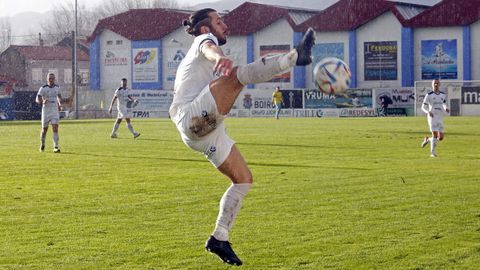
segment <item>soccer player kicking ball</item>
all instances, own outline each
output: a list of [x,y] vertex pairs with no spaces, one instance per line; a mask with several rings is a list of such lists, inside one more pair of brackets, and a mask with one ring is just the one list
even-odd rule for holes
[[134,99],[130,96],[130,91],[127,87],[127,79],[122,77],[121,82],[121,86],[115,92],[112,98],[111,103],[109,107],[109,112],[111,114],[114,103],[118,99],[117,107],[118,113],[113,129],[112,128],[111,138],[118,138],[116,133],[123,118],[125,118],[126,123],[129,130],[133,136],[133,138],[137,138],[141,134],[136,132],[131,124],[130,118],[132,117],[132,104],[136,104],[138,101]]
[[432,81],[432,87],[433,91],[429,92],[425,97],[423,102],[422,109],[427,115],[428,122],[432,137],[425,137],[421,145],[423,149],[430,142],[431,157],[437,157],[436,149],[437,141],[439,140],[443,140],[444,136],[444,124],[443,120],[445,112],[449,114],[449,110],[446,104],[447,99],[446,94],[440,91],[440,82],[437,78]]
[[73,98],[73,94],[70,98],[62,99],[59,86],[55,84],[55,74],[49,73],[47,76],[47,84],[41,87],[38,92],[36,98],[36,103],[41,104],[42,106],[42,112],[41,117],[42,129],[40,138],[41,140],[40,148],[40,152],[43,152],[45,148],[45,142],[46,136],[48,129],[49,124],[53,125],[52,126],[53,134],[54,153],[60,153],[59,142],[59,137],[58,132],[60,115],[59,117],[59,111],[62,110],[62,102],[69,104],[71,104]]
[[174,87],[175,94],[169,113],[179,132],[184,143],[190,148],[203,154],[217,169],[231,180],[232,184],[226,191],[220,201],[219,212],[214,231],[206,242],[206,250],[219,256],[223,262],[233,265],[242,265],[242,261],[236,255],[229,242],[229,233],[240,210],[243,201],[253,182],[253,177],[244,159],[232,139],[227,134],[223,119],[228,114],[244,85],[264,82],[270,80],[274,75],[285,72],[296,66],[304,66],[311,63],[311,49],[314,44],[314,31],[310,28],[296,47],[287,54],[265,58],[247,65],[234,67],[232,60],[225,56],[220,46],[227,42],[228,28],[215,9],[206,8],[195,12],[183,23],[188,34],[193,35],[195,39],[186,56],[182,61],[177,71]]

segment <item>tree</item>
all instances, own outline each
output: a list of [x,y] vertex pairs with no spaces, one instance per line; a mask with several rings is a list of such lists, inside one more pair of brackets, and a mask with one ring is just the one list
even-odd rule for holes
[[[45,45],[53,45],[72,33],[70,32],[75,29],[75,7],[73,1],[68,1],[54,6],[50,19],[41,24],[42,34]],[[77,19],[78,37],[85,37],[90,34],[92,30],[95,26],[96,22],[91,20],[92,16],[92,12],[88,10],[84,4],[77,4]]]
[[95,9],[98,19],[112,16],[129,10],[130,9],[153,8],[165,8],[176,9],[181,8],[177,1],[178,0],[119,0],[121,1],[115,0],[104,0],[102,4],[101,4]]
[[[77,17],[78,37],[85,38],[91,34],[100,19],[118,14],[132,9],[149,8],[166,8],[177,9],[181,7],[176,0],[104,0],[102,3],[88,10],[84,4],[78,4],[77,9]],[[68,1],[54,6],[50,19],[41,24],[42,31],[42,35],[45,45],[51,45],[61,40],[75,28],[75,19],[74,15],[75,9],[73,1]],[[33,35],[30,44],[38,44],[38,35]]]
[[0,53],[1,53],[6,49],[9,47],[12,42],[12,32],[10,20],[8,17],[3,17],[5,18],[0,18]]

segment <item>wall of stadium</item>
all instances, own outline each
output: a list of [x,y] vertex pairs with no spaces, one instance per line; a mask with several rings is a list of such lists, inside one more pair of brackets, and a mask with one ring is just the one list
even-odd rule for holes
[[247,54],[245,53],[247,50],[247,38],[244,36],[230,36],[228,37],[228,41],[224,46],[223,44],[222,49],[227,56],[234,61],[234,65],[236,66],[241,65],[245,65],[248,63],[247,60]]
[[[357,64],[357,87],[361,88],[376,87],[401,87],[401,61],[400,63],[401,55],[401,25],[393,13],[387,12],[376,18],[370,22],[362,26],[356,30],[357,40],[356,46]],[[365,58],[365,51],[364,46],[366,42],[396,42],[397,49],[396,58],[396,79],[386,79],[381,77],[378,79],[368,79],[365,74],[365,67],[366,61],[370,62],[375,60]]]
[[[120,85],[121,78],[127,78],[130,86],[132,81],[131,74],[132,62],[131,41],[109,30],[104,30],[100,36],[100,57],[99,61],[100,69],[100,89],[105,90],[106,101],[113,96],[114,92]],[[112,44],[107,44],[107,42],[112,42]]]
[[[426,80],[431,80],[432,78],[428,75],[426,75],[425,69],[429,67],[425,62],[427,57],[431,54],[433,49],[426,49],[425,46],[433,46],[437,43],[453,42],[451,47],[445,53],[450,55],[444,57],[452,58],[455,64],[445,64],[431,65],[438,67],[438,71],[442,72],[446,70],[448,65],[451,66],[452,70],[449,80],[463,80],[463,63],[464,59],[463,54],[463,33],[461,27],[439,27],[437,28],[416,28],[414,36],[414,65],[415,71],[414,75],[415,81]],[[438,77],[438,73],[433,76]],[[456,76],[452,74],[456,72]]]
[[176,75],[176,71],[178,66],[185,56],[189,49],[191,44],[193,41],[193,37],[187,34],[183,28],[178,28],[178,29],[167,35],[162,39],[163,50],[163,54],[161,58],[163,70],[162,72],[163,76],[163,84],[162,82],[163,89],[167,89],[169,90],[173,89],[175,79]]
[[[292,28],[285,19],[281,19],[255,33],[254,34],[254,59],[260,59],[262,53],[269,52],[275,53],[287,52],[293,48],[293,30]],[[293,73],[291,70],[287,75],[274,78],[275,82],[269,82],[256,84],[254,88],[263,89],[269,89],[279,85],[282,88],[289,88],[293,87]],[[282,49],[280,46],[288,47],[288,49]]]

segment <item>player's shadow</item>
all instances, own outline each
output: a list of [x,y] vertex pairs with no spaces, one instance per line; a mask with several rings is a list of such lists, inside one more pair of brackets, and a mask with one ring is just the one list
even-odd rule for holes
[[[66,155],[87,156],[91,157],[106,158],[110,159],[114,158],[125,159],[125,158],[138,160],[139,159],[160,161],[158,160],[167,161],[191,162],[198,163],[209,163],[209,160],[199,159],[180,158],[166,157],[159,157],[137,156],[128,155],[130,156],[109,155],[107,154],[83,153],[67,152],[63,152],[60,154]],[[303,164],[283,163],[274,163],[252,162],[247,162],[251,166],[273,167],[286,168],[322,168],[325,166]],[[359,168],[354,168],[350,167],[346,168],[339,168],[338,169],[363,170],[369,170],[371,169]],[[331,166],[327,168],[332,168]]]
[[314,145],[310,144],[306,145],[294,144],[280,144],[262,143],[248,143],[236,142],[236,144],[241,145],[263,146],[281,147],[285,147],[304,148],[320,148],[322,149],[331,148],[331,147],[320,145]]
[[150,160],[154,160],[159,161],[157,160],[176,161],[192,162],[203,163],[208,162],[207,160],[197,159],[188,159],[165,157],[158,157],[140,156],[136,156],[130,155],[126,156],[112,155],[104,154],[86,153],[66,152],[62,152],[62,154],[71,155],[82,156],[86,156],[103,158],[107,158],[112,159],[110,158],[127,159],[134,159],[139,160],[137,159]]

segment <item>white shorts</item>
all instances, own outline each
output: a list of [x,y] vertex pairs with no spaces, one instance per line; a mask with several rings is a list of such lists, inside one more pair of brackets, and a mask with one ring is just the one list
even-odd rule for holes
[[132,118],[132,111],[131,109],[126,107],[127,106],[123,106],[121,107],[117,107],[118,112],[117,117],[117,119],[126,118]]
[[176,125],[181,135],[182,140],[187,146],[196,151],[203,153],[208,160],[217,168],[226,160],[235,142],[227,135],[223,121],[224,117],[218,113],[217,106],[208,86],[206,86],[196,98],[192,102],[178,107],[171,111],[172,120]]
[[428,117],[428,121],[429,127],[431,132],[439,132],[443,133],[444,131],[444,123],[443,118],[436,116],[438,117],[430,118],[432,117]]
[[41,120],[42,126],[42,128],[47,128],[49,124],[59,124],[59,114],[58,112],[54,113],[55,112],[49,113],[44,113],[42,112]]

